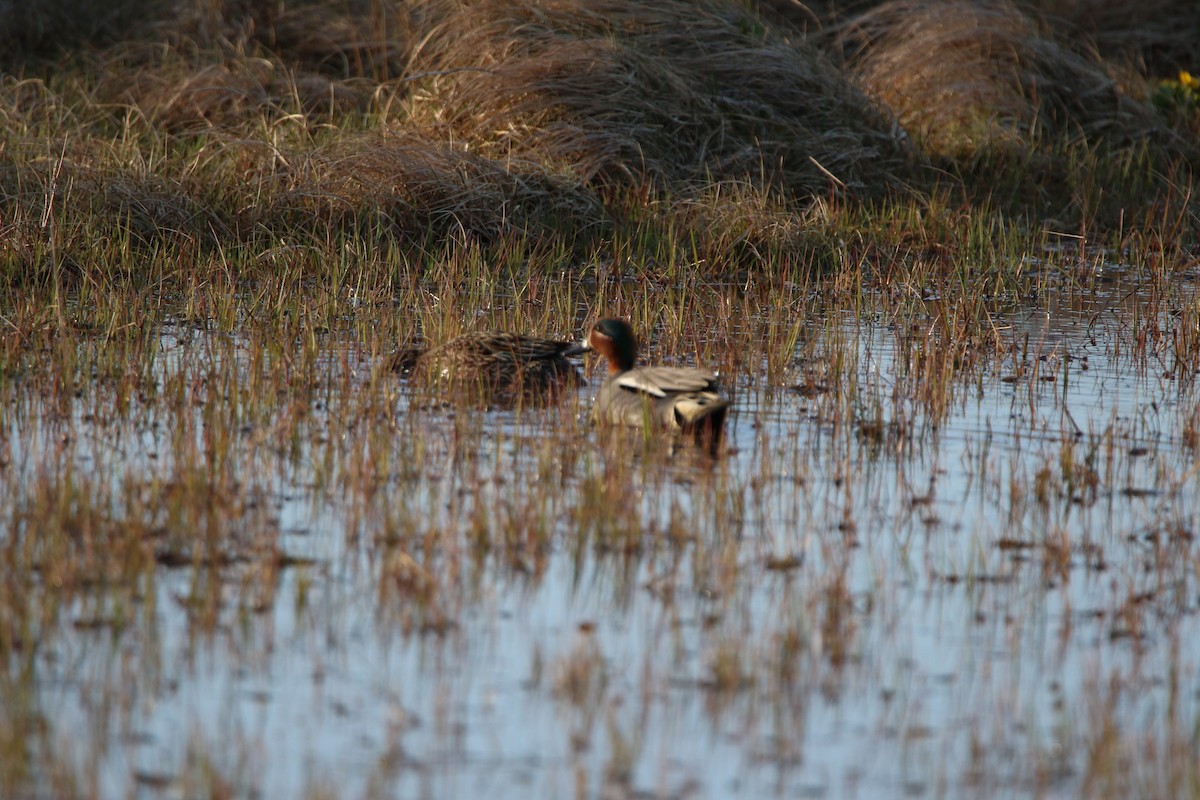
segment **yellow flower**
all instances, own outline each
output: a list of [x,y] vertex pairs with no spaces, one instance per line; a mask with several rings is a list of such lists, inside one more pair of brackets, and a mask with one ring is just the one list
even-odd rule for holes
[[1178,80],[1181,85],[1188,88],[1196,89],[1200,89],[1200,79],[1195,78],[1189,71],[1180,71]]

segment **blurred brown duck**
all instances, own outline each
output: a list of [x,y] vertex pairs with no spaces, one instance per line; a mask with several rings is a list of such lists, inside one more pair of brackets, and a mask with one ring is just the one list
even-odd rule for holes
[[560,341],[502,332],[477,332],[463,334],[432,348],[403,348],[391,357],[390,365],[393,370],[409,373],[414,379],[450,394],[447,398],[505,404],[515,402],[518,398],[540,400],[553,399],[563,389],[580,385],[584,381],[576,366],[569,358],[584,353],[586,348],[576,342]]
[[644,428],[653,427],[694,435],[698,441],[719,442],[730,402],[717,388],[717,376],[711,371],[692,367],[637,366],[637,341],[629,324],[620,319],[601,319],[591,329],[583,345],[607,358],[609,378],[597,393],[591,412],[593,421]]

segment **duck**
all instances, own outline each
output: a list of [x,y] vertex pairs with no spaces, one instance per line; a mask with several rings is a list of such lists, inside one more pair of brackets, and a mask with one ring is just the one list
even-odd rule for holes
[[596,394],[591,410],[591,418],[596,423],[629,426],[641,429],[654,428],[692,436],[697,440],[716,445],[720,440],[731,401],[721,393],[715,372],[693,367],[637,366],[638,344],[632,328],[625,320],[605,317],[592,326],[582,346],[604,357],[607,361],[608,377]]
[[428,387],[435,388],[449,400],[466,400],[488,404],[511,405],[520,400],[551,400],[561,396],[563,390],[583,385],[584,380],[576,364],[569,359],[582,354],[586,349],[579,343],[504,332],[468,332],[431,348],[411,347],[402,348],[391,357],[389,365],[393,371],[404,372]]

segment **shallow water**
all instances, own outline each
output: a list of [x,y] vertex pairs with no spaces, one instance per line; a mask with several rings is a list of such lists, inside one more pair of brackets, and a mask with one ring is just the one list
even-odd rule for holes
[[[9,648],[6,693],[40,723],[30,792],[181,798],[225,789],[235,796],[438,797],[831,797],[1097,794],[1112,769],[1151,796],[1162,788],[1174,742],[1189,742],[1197,720],[1199,637],[1194,536],[1200,501],[1194,446],[1184,431],[1199,402],[1190,377],[1163,378],[1162,359],[1133,357],[1128,304],[1119,293],[1086,302],[1015,309],[995,324],[1011,352],[963,372],[935,402],[918,395],[904,342],[936,319],[861,319],[835,314],[807,330],[796,380],[778,387],[741,375],[725,453],[718,458],[594,431],[585,423],[586,389],[559,408],[479,413],[414,405],[402,380],[372,374],[373,359],[350,337],[330,336],[312,362],[293,365],[297,385],[260,399],[254,375],[278,369],[285,352],[256,357],[241,339],[173,328],[163,332],[148,402],[96,383],[55,405],[14,384],[4,414],[7,545],[37,537],[36,498],[72,496],[67,548],[74,559],[104,522],[145,529],[140,537],[158,565],[135,570],[128,555],[94,581],[57,577],[53,564],[36,560],[29,639]],[[836,351],[846,354],[853,379],[814,393],[792,389]]]

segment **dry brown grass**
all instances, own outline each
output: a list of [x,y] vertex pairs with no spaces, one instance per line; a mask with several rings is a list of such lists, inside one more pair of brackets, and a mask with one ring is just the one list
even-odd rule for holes
[[853,46],[852,66],[864,90],[894,110],[905,128],[919,137],[924,147],[935,155],[970,156],[987,148],[1024,146],[1040,138],[1062,136],[1101,137],[1119,143],[1138,140],[1160,126],[1148,105],[1123,93],[1102,62],[1092,54],[1067,46],[1008,1],[970,2],[963,0],[892,0],[849,22],[842,33]]
[[197,132],[243,119],[252,112],[265,110],[272,105],[274,98],[271,88],[271,67],[268,63],[239,60],[219,64],[195,65],[184,63],[165,66],[157,70],[137,70],[131,82],[125,69],[110,74],[121,84],[115,99],[138,110],[156,127],[170,133]]
[[294,5],[227,2],[181,4],[174,15],[145,23],[117,45],[85,51],[91,71],[100,77],[97,98],[106,103],[130,106],[157,127],[172,133],[196,134],[208,127],[241,128],[265,118],[276,120],[300,113],[312,122],[326,124],[356,113],[368,113],[390,102],[402,92],[415,38],[421,35],[422,11],[428,4],[363,3],[352,1]]
[[270,6],[251,10],[260,16],[247,25],[246,36],[280,57],[282,61],[298,71],[317,73],[332,78],[365,78],[380,82],[405,76],[416,39],[431,22],[425,18],[429,3],[334,2],[308,5]]
[[171,135],[202,136],[219,129],[243,131],[262,126],[264,121],[274,124],[299,117],[311,125],[329,125],[333,120],[366,113],[393,99],[393,90],[365,78],[332,79],[322,73],[291,69],[276,61],[214,51],[188,59],[171,49],[149,48],[139,44],[100,56],[95,71],[105,77],[98,92],[104,103],[127,108],[158,131]]
[[417,120],[447,121],[458,136],[478,143],[485,154],[499,159],[538,160],[601,186],[645,188],[684,185],[717,177],[746,178],[806,195],[848,186],[860,194],[876,194],[904,171],[906,156],[888,121],[814,46],[778,38],[748,13],[720,3],[640,3],[623,0],[597,4],[574,1],[506,3],[485,0],[458,4],[414,59],[415,66],[437,76],[424,84],[415,105]]
[[209,0],[179,4],[171,15],[155,17],[130,40],[162,42],[173,51],[197,57],[208,51],[266,56],[297,73],[314,73],[340,79],[365,78],[379,82],[403,76],[421,29],[433,23],[427,18],[437,7],[431,2],[399,3],[374,0],[329,0],[325,2],[261,3],[238,0]]
[[[887,206],[902,191],[903,203],[933,204],[927,157],[952,156],[937,191],[974,204],[1076,227],[1090,221],[1127,223],[1131,209],[1177,209],[1189,197],[1190,178],[1136,152],[1119,161],[1088,149],[1095,140],[1120,146],[1155,128],[1158,118],[1113,76],[1122,72],[1009,3],[883,3],[836,30],[855,50],[854,73],[832,63],[820,37],[806,38],[776,3],[764,17],[737,3],[627,0],[423,0],[413,3],[358,0],[264,5],[233,0],[182,3],[170,19],[150,14],[118,44],[99,38],[55,58],[26,56],[22,77],[0,82],[0,211],[6,229],[19,235],[4,253],[10,281],[47,273],[46,260],[78,260],[91,275],[106,271],[97,240],[201,245],[228,263],[265,264],[259,248],[324,251],[347,235],[368,250],[398,244],[416,262],[465,242],[547,241],[573,262],[623,260],[631,248],[687,254],[694,268],[727,273],[760,263],[812,264],[850,213]],[[814,9],[822,28],[867,3]],[[1083,143],[1081,159],[1063,157],[1071,137]],[[814,210],[833,221],[812,235]],[[897,118],[927,151],[915,149]],[[323,260],[314,256],[305,271],[320,270]]]
[[421,241],[448,236],[493,243],[506,235],[535,234],[559,221],[574,221],[578,227],[602,228],[605,222],[604,211],[589,193],[571,181],[536,172],[528,174],[507,170],[497,162],[471,153],[466,147],[434,141],[417,134],[398,133],[393,135],[368,135],[346,141],[319,152],[280,176],[284,186],[264,208],[250,208],[244,221],[264,225],[273,230],[286,231],[301,227],[315,234],[326,229],[367,228],[381,222],[403,239]]
[[[1200,18],[1195,13],[1195,4],[1187,0],[1013,0],[1023,11],[1040,20],[1062,40],[1075,42],[1085,49],[1092,49],[1106,61],[1154,76],[1168,76],[1181,69],[1196,69],[1196,54],[1200,49]],[[745,5],[778,27],[818,36],[836,31],[847,22],[888,4],[888,0],[812,0],[802,3],[791,0],[744,0]]]
[[1086,36],[1107,59],[1131,62],[1134,66],[1161,77],[1169,75],[1180,69],[1197,69],[1197,54],[1200,50],[1200,23],[1195,4],[1187,0],[1125,0],[1121,3],[1110,0],[1024,0],[1025,4],[1043,14],[1051,24],[1073,36]]
[[[420,248],[447,237],[488,242],[562,232],[568,249],[592,253],[615,222],[645,214],[645,201],[663,190],[692,199],[723,196],[706,188],[714,179],[778,197],[781,214],[796,197],[835,194],[856,198],[881,197],[909,176],[911,158],[901,134],[815,47],[775,35],[749,12],[717,2],[656,4],[619,0],[603,3],[434,0],[415,4],[344,2],[263,7],[230,1],[186,5],[168,22],[149,22],[124,42],[79,53],[88,77],[47,78],[7,87],[9,146],[59,155],[55,166],[33,152],[18,162],[5,195],[11,204],[44,208],[63,189],[45,176],[53,166],[78,192],[103,195],[84,206],[105,225],[154,241],[142,228],[184,232],[192,239],[237,232],[232,244],[245,244],[259,232],[328,242],[333,235],[389,233]],[[717,209],[685,218],[738,218],[747,230],[776,228],[778,215],[756,222],[745,213]],[[54,130],[77,132],[59,143]]]

